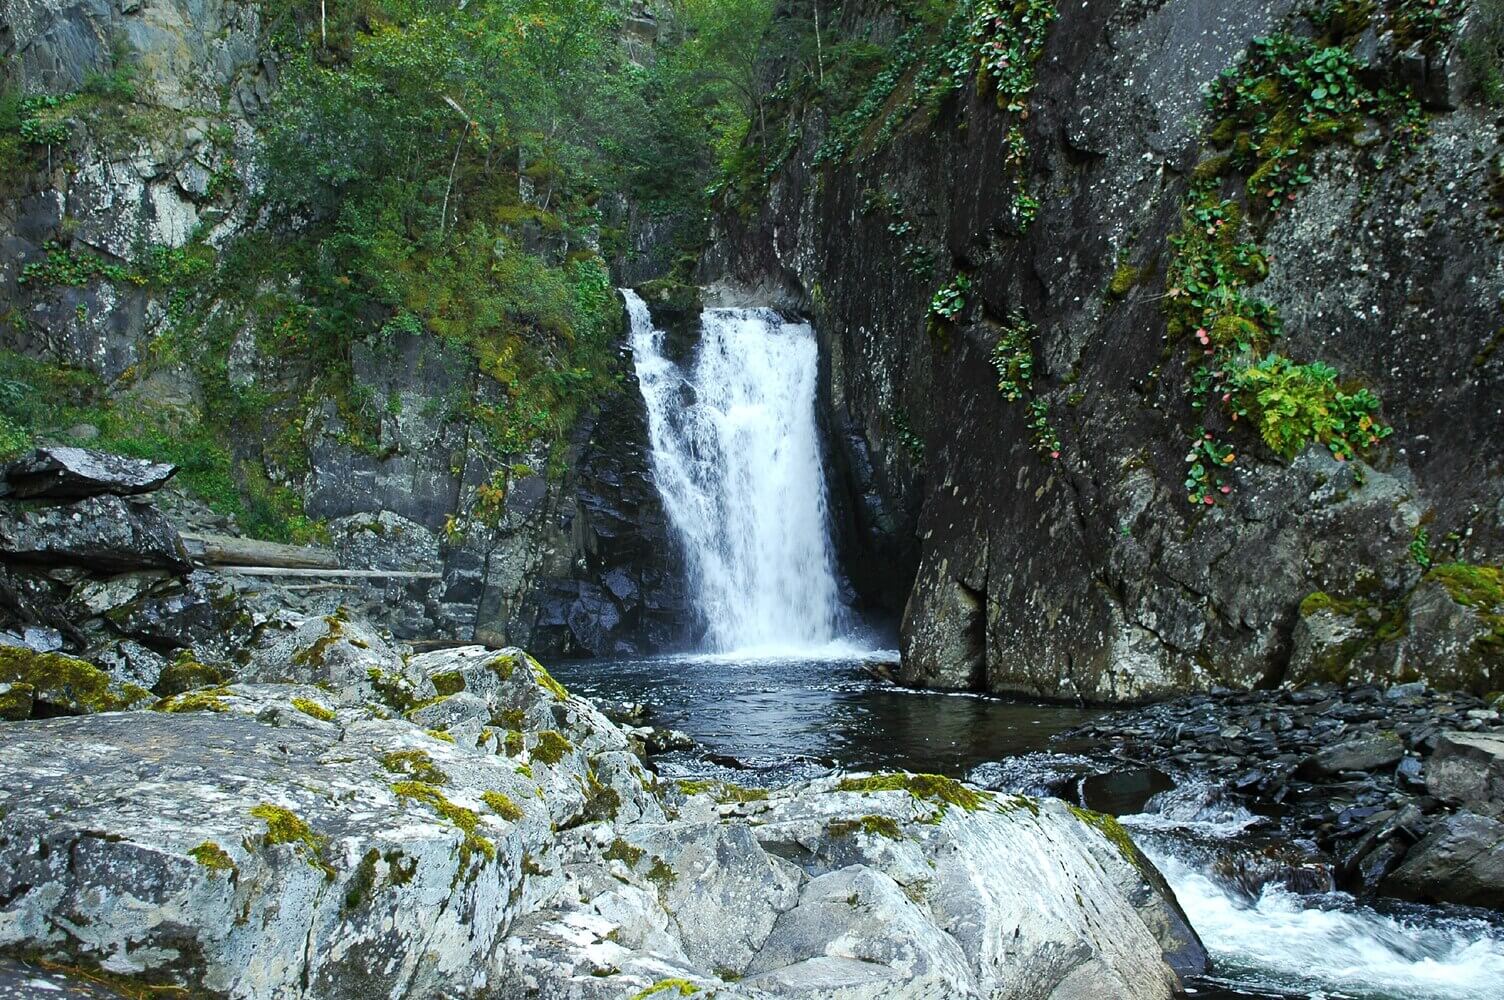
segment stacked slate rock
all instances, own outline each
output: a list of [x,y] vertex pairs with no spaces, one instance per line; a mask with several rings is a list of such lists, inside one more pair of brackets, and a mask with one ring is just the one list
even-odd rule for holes
[[135,706],[178,691],[206,676],[221,678],[233,672],[249,640],[254,622],[219,579],[194,567],[180,534],[146,496],[162,487],[177,471],[174,466],[73,448],[39,448],[0,471],[0,689],[0,715],[13,719]]

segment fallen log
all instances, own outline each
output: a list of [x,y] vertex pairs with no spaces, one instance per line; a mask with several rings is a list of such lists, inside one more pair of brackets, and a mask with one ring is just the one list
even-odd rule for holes
[[182,537],[194,559],[212,566],[258,566],[288,568],[327,569],[340,569],[340,563],[335,553],[327,549],[310,546],[295,546],[230,536],[183,533]]
[[272,566],[251,566],[227,565],[220,567],[225,574],[261,577],[349,578],[358,579],[391,578],[396,579],[438,580],[443,576],[437,572],[413,571],[325,569],[276,567]]

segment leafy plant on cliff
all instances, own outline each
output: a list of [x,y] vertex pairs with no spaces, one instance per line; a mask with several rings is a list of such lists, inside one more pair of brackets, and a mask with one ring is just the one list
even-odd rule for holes
[[1360,450],[1377,444],[1393,431],[1376,420],[1380,402],[1367,388],[1357,387],[1349,392],[1340,388],[1337,370],[1318,361],[1300,365],[1281,355],[1272,354],[1255,362],[1240,365],[1231,372],[1228,383],[1230,413],[1251,420],[1267,446],[1283,458],[1290,459],[1312,441],[1326,445],[1337,461],[1355,458]]
[[1031,432],[1033,447],[1037,454],[1048,460],[1060,458],[1062,445],[1057,433],[1049,419],[1049,403],[1042,399],[1035,399],[1028,404],[1028,415],[1027,426]]
[[1053,0],[974,0],[969,37],[979,53],[978,87],[990,84],[995,90],[999,106],[1009,111],[1027,115],[1027,100],[1035,85],[1035,66],[1043,49],[1049,25],[1058,16]]
[[1031,340],[1037,329],[1021,308],[1010,313],[1008,324],[1004,326],[991,354],[991,362],[998,374],[998,389],[1009,402],[1020,400],[1031,388],[1034,363]]

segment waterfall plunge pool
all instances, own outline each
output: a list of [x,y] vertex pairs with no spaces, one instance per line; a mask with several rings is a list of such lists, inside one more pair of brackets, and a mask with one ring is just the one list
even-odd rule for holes
[[652,473],[684,559],[687,581],[710,655],[563,664],[554,670],[566,685],[602,703],[645,702],[654,726],[685,731],[701,748],[659,757],[655,765],[667,777],[717,778],[747,785],[776,785],[840,770],[908,769],[968,777],[1005,790],[1073,792],[1095,807],[1118,815],[1168,879],[1215,962],[1216,978],[1186,985],[1203,1000],[1255,997],[1372,1000],[1495,1000],[1504,994],[1504,927],[1434,910],[1380,911],[1338,894],[1300,895],[1269,883],[1255,897],[1217,875],[1218,848],[1224,858],[1248,825],[1235,809],[1184,800],[1200,779],[1139,768],[1138,777],[1071,777],[1104,751],[1058,739],[1099,714],[1087,709],[896,689],[872,679],[866,667],[893,657],[846,644],[857,623],[841,601],[815,407],[819,349],[812,329],[765,309],[711,309],[701,316],[699,341],[689,357],[672,357],[642,298],[624,289],[635,367],[648,416]]
[[[836,646],[823,657],[724,654],[565,662],[550,667],[565,686],[606,706],[627,702],[643,704],[654,726],[683,730],[702,748],[654,759],[664,777],[713,778],[750,786],[784,784],[842,770],[906,769],[988,780],[1021,791],[1037,791],[1040,780],[1091,749],[1065,736],[1105,710],[896,688],[872,677],[870,663],[891,661],[893,653],[842,652]],[[1494,919],[1417,906],[1371,907],[1339,893],[1303,896],[1271,884],[1253,898],[1219,879],[1208,847],[1237,839],[1250,817],[1233,808],[1184,814],[1170,808],[1122,819],[1168,880],[1215,961],[1215,977],[1186,984],[1198,1000],[1261,998],[1324,1000],[1498,1000],[1504,980],[1504,926]],[[1123,789],[1125,802],[1139,802],[1152,788]]]

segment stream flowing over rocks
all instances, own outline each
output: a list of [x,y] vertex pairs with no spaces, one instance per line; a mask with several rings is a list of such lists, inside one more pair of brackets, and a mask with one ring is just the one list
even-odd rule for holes
[[[1114,812],[1155,812],[1171,822],[1240,806],[1248,810],[1242,831],[1271,836],[1292,846],[1270,848],[1264,856],[1226,861],[1255,890],[1263,879],[1326,882],[1360,895],[1504,909],[1504,721],[1498,708],[1465,693],[1435,692],[1415,683],[1387,689],[1314,687],[1296,691],[1196,697],[1109,716],[1063,738],[1108,756],[1104,761],[1060,765],[1040,789],[1092,800],[1092,787],[1111,785],[1114,767],[1136,778],[1139,800],[1114,803]],[[1154,794],[1169,785],[1171,776],[1194,794]],[[1006,786],[1012,776],[999,772],[993,776]]]

